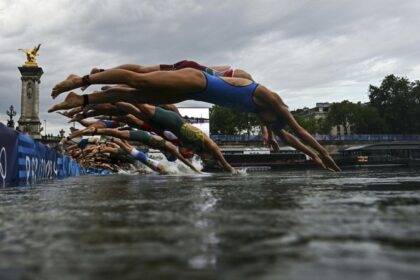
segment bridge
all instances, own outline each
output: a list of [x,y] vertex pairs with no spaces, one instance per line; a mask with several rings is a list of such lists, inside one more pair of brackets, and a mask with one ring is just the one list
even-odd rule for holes
[[[327,148],[330,153],[335,153],[350,146],[371,144],[394,143],[398,142],[403,143],[420,143],[420,135],[385,134],[362,134],[340,135],[330,135],[314,134],[313,137],[319,142]],[[262,146],[262,135],[213,135],[211,137],[218,145],[222,146]],[[278,144],[282,145],[281,140]]]

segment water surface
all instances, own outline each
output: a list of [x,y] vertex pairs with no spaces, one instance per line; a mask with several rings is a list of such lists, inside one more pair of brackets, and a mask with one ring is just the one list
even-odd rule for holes
[[207,176],[131,176],[127,175],[89,176],[46,182],[30,188],[0,189],[0,279],[342,279],[420,279],[420,170],[385,168],[349,170],[336,174],[319,171],[295,171],[252,173],[238,177],[222,174]]

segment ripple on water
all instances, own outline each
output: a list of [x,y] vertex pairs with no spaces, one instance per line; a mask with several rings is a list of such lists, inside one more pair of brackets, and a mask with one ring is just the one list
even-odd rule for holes
[[41,279],[137,279],[140,275],[153,279],[165,278],[192,279],[338,279],[402,279],[418,279],[420,258],[420,224],[418,220],[420,213],[420,171],[409,169],[362,169],[333,173],[318,171],[251,172],[243,176],[232,176],[228,174],[205,174],[197,176],[188,174],[161,176],[153,174],[141,176],[122,175],[81,177],[49,182],[29,188],[0,189],[0,279],[36,278]]

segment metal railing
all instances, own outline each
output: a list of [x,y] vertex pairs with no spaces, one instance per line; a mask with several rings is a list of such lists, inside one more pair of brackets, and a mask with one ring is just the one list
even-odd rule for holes
[[373,142],[388,141],[420,141],[420,135],[415,135],[393,134],[361,134],[339,135],[325,135],[315,134],[314,136],[316,140],[321,141],[369,141]]
[[[363,141],[367,142],[371,142],[404,141],[420,141],[420,135],[412,135],[390,134],[362,134],[340,135],[328,135],[316,134],[312,136],[318,141],[329,141],[334,142],[338,141],[347,142],[358,142]],[[228,135],[212,134],[211,137],[212,140],[220,142],[257,142],[262,141],[262,135]]]

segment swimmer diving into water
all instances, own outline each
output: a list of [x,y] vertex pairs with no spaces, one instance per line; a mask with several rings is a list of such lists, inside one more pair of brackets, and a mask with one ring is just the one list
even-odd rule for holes
[[[256,113],[264,125],[268,126],[272,131],[312,158],[317,163],[324,168],[333,171],[340,171],[340,169],[324,147],[319,144],[307,131],[300,126],[289,111],[287,107],[279,96],[264,86],[243,78],[232,78],[212,76],[206,72],[190,68],[173,71],[160,71],[143,74],[123,69],[112,69],[81,77],[72,74],[65,80],[54,87],[52,93],[53,98],[63,92],[92,84],[125,84],[128,88],[121,87],[108,89],[103,91],[81,96],[71,92],[64,101],[52,107],[49,112],[91,104],[106,103],[127,102],[135,104],[140,103],[160,104],[175,103],[187,100],[194,100],[207,102],[226,107],[239,111]],[[304,141],[308,147],[283,129],[287,124],[294,133]]]

